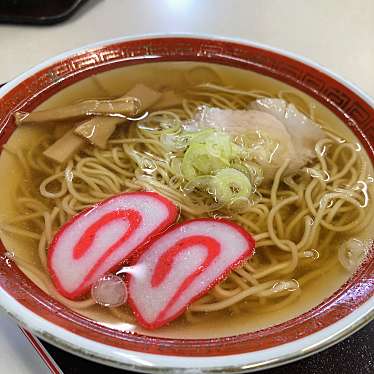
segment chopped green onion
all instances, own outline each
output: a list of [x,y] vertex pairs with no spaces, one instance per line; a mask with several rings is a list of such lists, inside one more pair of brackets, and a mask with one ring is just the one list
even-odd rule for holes
[[247,176],[238,170],[231,168],[227,168],[219,171],[217,173],[211,181],[210,186],[213,189],[215,198],[217,201],[226,205],[231,204],[236,200],[242,198],[249,198],[251,194],[253,189],[250,181]]

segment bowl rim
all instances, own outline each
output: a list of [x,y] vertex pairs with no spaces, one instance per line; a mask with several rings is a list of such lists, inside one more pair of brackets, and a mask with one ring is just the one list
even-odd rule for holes
[[[344,318],[321,330],[298,340],[271,348],[253,352],[223,356],[195,357],[168,356],[132,351],[120,348],[114,348],[105,344],[99,343],[73,333],[42,318],[24,307],[0,288],[0,297],[5,299],[0,308],[3,311],[25,328],[37,336],[56,346],[77,356],[110,366],[133,371],[160,374],[171,374],[176,372],[189,374],[206,373],[247,373],[270,368],[300,360],[328,348],[344,339],[369,323],[373,317],[374,306],[373,299],[369,300]],[[18,311],[23,308],[22,314]]]
[[[204,368],[203,372],[222,370],[236,372],[266,368],[293,361],[324,349],[349,335],[364,325],[373,317],[374,305],[374,298],[372,297],[345,317],[322,329],[303,338],[271,348],[248,353],[219,356],[199,357],[192,357],[188,360],[181,356],[165,356],[116,348],[84,338],[62,328],[40,317],[15,300],[4,290],[0,287],[0,299],[6,312],[37,335],[66,350],[92,360],[123,368],[139,371],[158,372],[167,372],[176,368],[190,370],[196,368]],[[39,71],[55,63],[85,51],[122,42],[160,38],[185,38],[209,40],[215,42],[219,41],[240,44],[251,47],[257,48],[290,58],[318,70],[332,78],[352,91],[372,107],[374,107],[374,100],[355,85],[320,65],[308,59],[286,51],[259,43],[237,38],[229,38],[212,35],[200,34],[174,33],[170,34],[146,34],[105,40],[62,53],[39,64],[20,75],[0,89],[0,98],[27,78],[32,76]],[[280,351],[284,353],[279,355]],[[232,362],[227,365],[228,361]]]
[[80,47],[68,50],[48,58],[21,73],[17,75],[8,82],[0,86],[0,98],[7,92],[21,82],[26,78],[31,76],[40,70],[66,58],[79,53],[100,47],[108,46],[114,44],[122,42],[160,38],[168,39],[173,38],[183,38],[200,39],[235,43],[257,48],[285,56],[302,63],[310,66],[333,78],[340,83],[344,85],[366,101],[370,106],[374,107],[374,97],[372,97],[362,89],[344,77],[310,58],[298,54],[278,47],[274,47],[266,44],[239,37],[224,37],[219,35],[206,33],[170,32],[172,33],[152,33],[136,34],[128,36],[123,36],[107,39],[92,43],[86,44]]

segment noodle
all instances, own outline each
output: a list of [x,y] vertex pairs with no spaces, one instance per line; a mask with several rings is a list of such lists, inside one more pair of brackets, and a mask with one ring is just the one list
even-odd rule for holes
[[[47,269],[47,248],[58,228],[81,210],[122,191],[150,190],[159,192],[176,203],[181,208],[181,220],[202,216],[228,216],[252,233],[257,242],[255,255],[202,298],[191,305],[185,314],[186,319],[192,322],[201,320],[202,313],[209,313],[221,310],[240,311],[273,311],[285,307],[301,296],[304,285],[327,271],[337,262],[337,250],[330,250],[330,243],[341,240],[341,234],[346,238],[365,229],[372,217],[372,208],[368,196],[371,192],[367,185],[368,175],[366,163],[352,144],[327,131],[326,138],[315,144],[316,160],[313,164],[293,175],[284,176],[288,161],[279,168],[271,185],[264,185],[257,191],[258,197],[255,202],[242,212],[232,212],[223,209],[197,193],[193,196],[182,189],[185,183],[180,171],[180,164],[160,140],[164,134],[179,134],[182,121],[193,118],[196,109],[203,104],[226,109],[246,109],[250,100],[269,95],[265,92],[239,90],[209,83],[196,86],[188,91],[180,106],[166,111],[152,112],[138,123],[118,128],[105,150],[87,146],[62,168],[51,163],[40,155],[55,140],[52,135],[43,136],[38,143],[27,151],[21,150],[13,151],[7,146],[3,148],[17,158],[31,187],[27,190],[21,185],[17,197],[20,215],[1,225],[1,230],[33,240],[43,270]],[[94,301],[73,302],[58,295],[49,278],[34,265],[27,263],[16,255],[14,260],[37,276],[48,291],[69,307],[79,309],[91,307]],[[278,97],[293,101],[298,108],[314,120],[315,116],[314,107],[293,93],[282,91]],[[274,287],[278,281],[296,281],[296,289],[275,292]],[[133,322],[133,318],[118,307],[110,311],[117,319]]]

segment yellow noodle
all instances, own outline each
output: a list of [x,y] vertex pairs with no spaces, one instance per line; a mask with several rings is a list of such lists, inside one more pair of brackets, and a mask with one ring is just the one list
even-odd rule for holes
[[[192,322],[200,321],[208,314],[224,309],[237,313],[241,310],[270,312],[285,307],[303,295],[302,287],[337,264],[336,241],[360,232],[371,222],[374,212],[371,201],[372,186],[366,187],[369,200],[365,197],[364,184],[369,183],[369,167],[355,146],[331,131],[326,131],[326,138],[319,141],[315,146],[315,160],[306,168],[291,175],[285,175],[287,161],[278,169],[272,185],[258,188],[259,197],[243,212],[229,212],[199,193],[188,194],[183,191],[185,183],[180,171],[180,154],[171,155],[160,139],[162,134],[180,134],[182,121],[194,117],[196,111],[202,104],[231,109],[246,109],[251,99],[270,96],[265,92],[240,90],[208,83],[189,90],[181,105],[173,109],[152,112],[138,124],[134,123],[117,129],[105,150],[87,146],[65,165],[57,166],[42,156],[42,151],[55,141],[49,136],[43,137],[29,149],[12,150],[7,146],[3,147],[18,160],[30,187],[22,183],[15,194],[18,216],[9,218],[0,228],[12,235],[34,240],[33,248],[39,257],[43,272],[16,256],[15,261],[40,278],[46,290],[70,307],[80,309],[92,306],[94,301],[72,302],[58,295],[45,271],[47,264],[47,247],[57,229],[78,212],[105,198],[123,191],[154,190],[173,200],[180,209],[182,220],[202,216],[228,216],[253,234],[257,243],[255,255],[239,267],[206,295],[191,305],[185,314],[186,320]],[[302,98],[287,91],[282,91],[277,95],[293,102],[297,108],[318,122],[314,108]],[[301,287],[291,293],[287,291],[276,293],[271,289],[281,279],[296,279]],[[123,321],[132,323],[134,318],[121,308],[110,309],[110,314]],[[307,251],[317,254],[318,260],[307,259]]]

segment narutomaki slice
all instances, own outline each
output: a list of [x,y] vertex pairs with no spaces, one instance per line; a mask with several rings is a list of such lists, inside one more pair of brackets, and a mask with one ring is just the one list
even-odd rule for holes
[[142,270],[140,275],[128,275],[128,281],[129,303],[139,323],[149,329],[158,328],[176,318],[185,311],[189,304],[203,295],[212,287],[224,278],[234,268],[254,253],[255,242],[251,235],[238,225],[226,220],[202,219],[194,219],[172,228],[149,244],[147,249],[142,253],[136,262],[136,266]]
[[58,291],[64,296],[71,299],[76,299],[84,296],[95,281],[105,274],[114,269],[131,256],[154,235],[164,230],[174,222],[178,215],[178,210],[174,204],[167,199],[156,193],[150,192],[135,192],[120,194],[102,202],[75,216],[61,228],[54,238],[48,250],[48,266],[53,281]]

